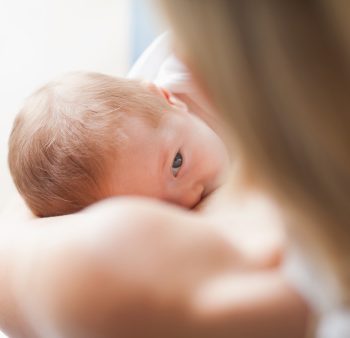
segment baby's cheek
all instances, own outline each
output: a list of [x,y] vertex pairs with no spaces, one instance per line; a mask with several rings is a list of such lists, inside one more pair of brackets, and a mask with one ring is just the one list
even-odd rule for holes
[[184,208],[189,209],[196,205],[199,201],[201,192],[199,187],[197,188],[196,188],[192,185],[182,185],[178,184],[177,186],[173,185],[173,187],[169,190],[171,190],[168,194],[164,196],[163,200],[172,204],[174,204]]
[[223,145],[220,140],[213,140],[213,144],[210,150],[208,150],[207,156],[206,163],[202,164],[206,167],[208,178],[207,185],[207,189],[213,188],[215,189],[223,184],[227,179],[229,173],[230,167],[230,162],[228,153]]

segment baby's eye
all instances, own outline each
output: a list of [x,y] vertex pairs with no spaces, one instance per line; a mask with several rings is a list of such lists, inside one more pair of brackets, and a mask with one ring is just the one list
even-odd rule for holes
[[180,152],[177,152],[177,153],[173,161],[172,166],[172,173],[174,177],[176,177],[183,163],[183,158]]

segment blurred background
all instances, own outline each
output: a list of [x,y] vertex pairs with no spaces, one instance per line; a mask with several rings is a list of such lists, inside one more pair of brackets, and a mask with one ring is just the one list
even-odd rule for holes
[[75,70],[87,70],[121,76],[125,75],[132,64],[147,46],[164,28],[155,14],[151,3],[145,0],[0,0],[0,159],[0,212],[5,207],[8,200],[15,190],[10,177],[7,166],[7,143],[14,117],[20,108],[22,101],[38,87],[54,77],[62,73]]

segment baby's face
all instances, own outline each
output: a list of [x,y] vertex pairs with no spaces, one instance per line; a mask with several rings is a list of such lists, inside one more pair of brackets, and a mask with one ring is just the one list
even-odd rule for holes
[[169,100],[169,112],[165,113],[158,127],[154,128],[142,118],[134,117],[128,118],[123,126],[128,138],[126,146],[118,150],[118,163],[113,170],[116,175],[112,174],[112,194],[119,195],[138,195],[158,198],[188,208],[193,208],[207,195],[217,188],[221,183],[228,165],[228,156],[224,145],[220,138],[203,122],[185,109],[174,105]]

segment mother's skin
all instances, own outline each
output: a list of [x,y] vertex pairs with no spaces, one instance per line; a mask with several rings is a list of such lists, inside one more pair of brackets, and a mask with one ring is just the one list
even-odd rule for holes
[[52,218],[1,223],[0,246],[0,326],[12,337],[70,337],[74,338],[101,337],[257,337],[303,337],[306,325],[306,309],[299,297],[290,290],[276,268],[269,267],[271,260],[255,261],[233,246],[212,222],[206,220],[200,215],[157,202],[144,199],[120,198],[100,203],[78,214]]

